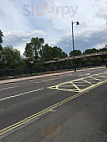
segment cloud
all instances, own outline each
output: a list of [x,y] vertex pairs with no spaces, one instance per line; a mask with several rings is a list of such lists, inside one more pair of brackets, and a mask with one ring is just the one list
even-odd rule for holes
[[[84,51],[85,50],[89,48],[97,48],[97,49],[105,47],[105,45],[107,41],[107,27],[106,29],[95,31],[90,31],[84,32],[75,36],[75,49],[78,50]],[[66,35],[64,36],[59,40],[55,43],[58,45],[58,46],[62,48],[65,52],[69,53],[72,49],[72,39],[70,35]]]
[[4,32],[3,42],[3,46],[11,45],[21,51],[21,53],[23,53],[26,43],[30,41],[32,37],[45,37],[46,35],[46,33],[42,31],[38,30],[34,30],[36,31],[28,32],[16,32],[18,31],[10,32]]
[[[28,43],[32,36],[36,36],[45,37],[46,42],[47,42],[51,45],[55,46],[56,45],[60,46],[65,52],[69,53],[69,50],[70,52],[72,48],[71,35],[70,37],[71,31],[71,21],[79,21],[80,25],[74,29],[75,31],[75,47],[78,49],[85,50],[86,48],[90,48],[94,47],[99,48],[102,44],[106,42],[105,35],[106,35],[105,30],[107,30],[107,0],[71,0],[49,0],[51,1],[45,0],[47,1],[39,0],[40,1],[34,0],[25,1],[27,0],[20,1],[18,0],[13,1],[5,0],[4,1],[0,0],[1,3],[0,8],[0,28],[4,33],[4,39],[3,37],[4,42],[3,44],[4,46],[9,45],[11,45],[16,48],[23,52],[25,45],[26,41]],[[43,16],[39,16],[37,12],[36,10],[35,12],[35,6],[39,6],[38,7],[39,12],[44,12]],[[44,8],[44,6],[47,2],[47,7]],[[26,15],[26,11],[28,14],[30,11],[30,14]],[[53,6],[53,10],[52,7],[52,3],[54,3]]]
[[20,30],[25,31],[25,30],[27,31],[31,30],[32,27],[31,26],[30,20],[29,22],[26,18],[27,17],[24,17],[22,13],[20,7],[21,9],[21,4],[19,9],[18,5],[18,1],[17,4],[15,2],[6,0],[1,2],[2,4],[0,6],[0,28],[4,31],[15,31],[13,30],[20,31]]
[[[59,30],[65,32],[69,32],[70,30],[71,22],[72,20],[76,21],[80,21],[80,26],[79,31],[86,31],[88,27],[88,29],[98,29],[102,27],[102,26],[106,26],[106,24],[105,19],[102,18],[97,15],[105,16],[107,7],[106,0],[97,0],[99,1],[94,0],[90,1],[90,0],[85,1],[87,0],[69,0],[63,1],[65,0],[60,1],[54,0],[55,6],[54,14],[52,16],[51,22],[54,30]],[[77,32],[77,29],[76,30]]]

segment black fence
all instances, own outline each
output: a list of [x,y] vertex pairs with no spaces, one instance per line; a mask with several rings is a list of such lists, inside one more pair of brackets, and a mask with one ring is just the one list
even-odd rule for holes
[[30,68],[16,69],[3,69],[5,70],[1,69],[0,72],[0,77],[1,81],[3,79],[11,78],[15,78],[29,76],[41,74],[52,72],[57,72],[63,70],[61,71],[66,70],[73,70],[75,68],[77,69],[86,68],[99,66],[106,65],[104,64],[91,64],[87,66],[81,65],[75,65],[75,67],[73,66],[62,66],[58,65],[57,67],[56,65],[50,66],[45,66],[37,68]]

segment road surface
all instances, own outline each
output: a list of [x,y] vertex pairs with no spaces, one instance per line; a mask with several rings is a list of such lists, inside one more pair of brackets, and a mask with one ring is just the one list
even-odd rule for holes
[[106,142],[107,140],[107,68],[98,69],[79,71],[71,73],[52,76],[39,79],[29,80],[19,82],[15,83],[4,84],[0,85],[0,142]]

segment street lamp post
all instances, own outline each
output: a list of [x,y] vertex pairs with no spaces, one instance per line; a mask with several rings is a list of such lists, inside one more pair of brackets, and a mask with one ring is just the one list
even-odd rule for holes
[[72,40],[73,50],[74,52],[74,33],[73,24],[74,24],[72,20]]
[[[73,22],[72,20],[72,39],[73,51],[75,50],[74,46],[75,48],[74,43],[74,26],[73,28],[74,24],[79,25],[79,24],[78,20],[77,22]],[[75,56],[74,59],[74,71],[76,71],[75,62]]]

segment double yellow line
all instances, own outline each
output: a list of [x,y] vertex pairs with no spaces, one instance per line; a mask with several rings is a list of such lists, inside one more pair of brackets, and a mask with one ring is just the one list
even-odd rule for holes
[[82,90],[82,92],[72,96],[62,101],[51,106],[46,108],[41,111],[30,116],[16,123],[1,130],[0,131],[0,136],[2,136],[2,135],[12,131],[13,130],[14,130],[20,127],[20,126],[24,126],[22,125],[29,123],[27,122],[31,122],[31,120],[33,120],[38,117],[49,112],[49,111],[54,109],[72,100],[80,96],[84,93],[94,88],[103,84],[107,82],[107,80],[100,82],[96,84],[94,84],[91,86],[87,88]]
[[26,118],[12,125],[1,130],[0,131],[0,136],[8,132],[21,126],[36,118],[50,111],[51,110],[55,109],[57,107],[62,105],[67,102],[68,102],[73,99],[81,95],[82,94],[77,94],[75,95],[74,95],[62,101],[47,108],[42,110],[43,111],[41,111]]

